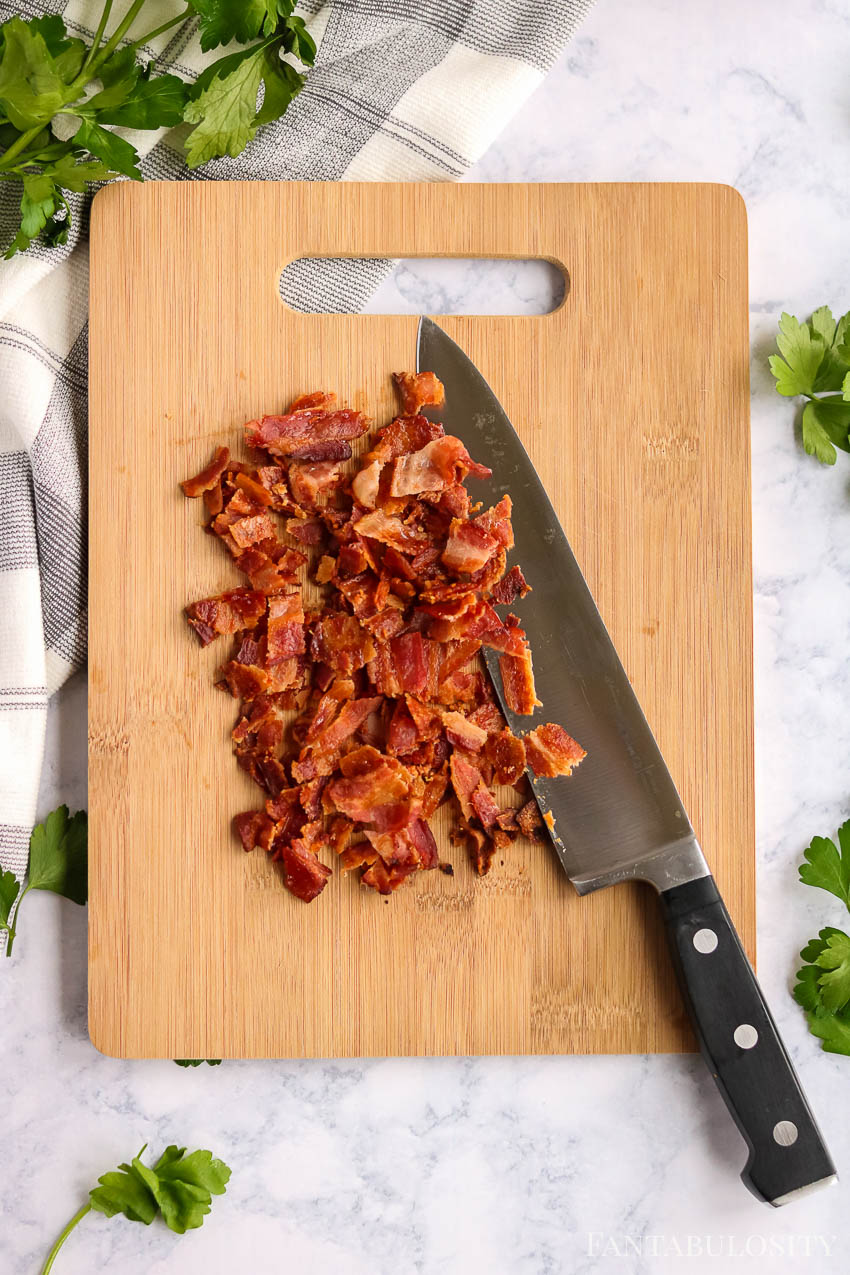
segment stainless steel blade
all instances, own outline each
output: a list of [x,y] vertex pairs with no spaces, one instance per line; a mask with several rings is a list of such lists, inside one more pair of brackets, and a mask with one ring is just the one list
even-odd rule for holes
[[678,793],[545,490],[515,430],[486,381],[458,345],[434,322],[422,317],[418,330],[417,369],[434,371],[446,388],[446,404],[434,413],[465,444],[473,457],[493,468],[493,479],[473,483],[474,497],[494,504],[506,491],[512,499],[516,558],[534,592],[516,607],[532,647],[537,694],[542,703],[532,719],[514,716],[504,705],[497,654],[485,649],[485,657],[507,720],[516,733],[548,720],[562,724],[587,749],[587,756],[571,779],[532,779],[534,792],[563,866],[580,894],[628,878],[648,880],[661,890],[709,874]]

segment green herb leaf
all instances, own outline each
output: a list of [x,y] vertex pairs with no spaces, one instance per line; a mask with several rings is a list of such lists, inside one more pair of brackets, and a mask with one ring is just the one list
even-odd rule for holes
[[49,224],[54,215],[66,203],[51,178],[45,174],[35,174],[27,173],[22,177],[21,218],[21,226],[14,240],[5,253],[6,260],[12,258],[17,252],[26,250],[30,244]]
[[[131,1165],[122,1164],[118,1170],[106,1173],[98,1179],[100,1185],[89,1192],[91,1207],[111,1218],[120,1212],[131,1221],[137,1221],[149,1225],[157,1214],[156,1201],[144,1180]],[[138,1155],[144,1151],[144,1146]]]
[[69,151],[54,162],[52,172],[55,183],[63,188],[80,194],[89,183],[106,181],[115,177],[116,173],[99,160],[78,160],[70,149]]
[[807,1011],[812,1013],[822,1010],[822,1005],[819,981],[819,970],[813,965],[809,964],[800,968],[796,973],[797,982],[793,990],[793,995],[796,1001]]
[[20,890],[20,883],[13,872],[8,870],[0,873],[0,928],[8,928],[9,917]]
[[[140,77],[119,106],[105,110],[99,109],[98,120],[103,123],[138,129],[153,129],[174,127],[182,121],[184,108],[187,98],[187,85],[175,75],[161,75],[153,78]],[[90,100],[89,105],[94,107],[98,100],[97,96]]]
[[835,464],[837,456],[836,450],[818,414],[818,404],[814,402],[808,402],[804,408],[802,418],[802,439],[805,452],[816,457],[822,463],[830,466]]
[[63,18],[57,14],[49,14],[29,20],[28,25],[31,31],[40,33],[49,51],[53,57],[55,68],[62,79],[68,84],[77,77],[82,67],[88,48],[82,39],[69,38]]
[[317,50],[314,40],[307,30],[303,20],[300,16],[294,15],[288,21],[286,33],[284,37],[284,47],[287,52],[292,52],[305,66],[313,66]]
[[828,891],[840,899],[850,910],[850,819],[839,828],[838,836],[840,851],[829,838],[815,837],[804,853],[807,862],[801,865],[799,871],[800,880],[805,884]]
[[257,46],[257,50],[241,58],[233,69],[217,73],[193,100],[188,101],[184,114],[186,121],[196,124],[187,141],[187,161],[190,168],[195,168],[211,159],[224,155],[237,156],[254,136],[258,126],[256,117],[258,91],[266,69],[265,46]]
[[87,902],[87,816],[85,811],[79,811],[70,818],[67,805],[62,805],[48,816],[44,823],[36,825],[31,836],[28,888],[54,891],[82,906]]
[[265,88],[263,103],[256,117],[256,123],[260,125],[270,122],[280,117],[303,86],[304,78],[288,63],[281,60],[279,46],[272,46],[265,50],[263,58],[263,80]]
[[261,35],[268,36],[274,34],[281,22],[290,21],[295,0],[193,0],[193,6],[200,18],[200,37],[202,50],[207,51],[235,40],[241,43],[248,43]]
[[134,146],[116,134],[84,117],[73,139],[74,144],[85,148],[116,172],[137,180],[142,179],[138,164],[139,156]]
[[200,1066],[204,1063],[211,1066],[221,1065],[222,1059],[184,1059],[178,1060],[174,1059],[175,1064],[185,1068],[190,1067],[194,1068]]
[[768,363],[777,382],[776,389],[780,394],[790,397],[813,392],[816,377],[824,356],[825,344],[823,336],[808,324],[799,322],[794,316],[782,313],[777,343],[781,356],[772,355]]
[[211,1196],[223,1194],[232,1172],[222,1161],[213,1158],[209,1151],[201,1150],[186,1156],[186,1149],[173,1145],[168,1147],[152,1169],[144,1165],[138,1156],[132,1161],[132,1167],[144,1182],[157,1204],[168,1227],[178,1234],[202,1226],[203,1218],[210,1212]]
[[850,1013],[845,1012],[835,1014],[808,1012],[806,1016],[810,1033],[822,1041],[823,1051],[850,1056]]
[[48,121],[65,104],[67,86],[61,72],[48,48],[41,30],[15,16],[3,25],[4,44],[0,50],[0,104],[9,120],[22,132]]
[[[823,1007],[830,1011],[842,1010],[850,1001],[850,937],[842,930],[829,927],[820,932],[819,940],[815,940],[804,949],[804,957],[825,972],[819,975],[819,984]],[[805,952],[811,950],[816,943],[820,943],[820,950],[816,955],[806,957]]]
[[103,85],[102,90],[86,100],[80,114],[97,113],[120,106],[133,90],[142,70],[135,61],[135,50],[128,45],[122,49],[116,50],[99,68],[98,77]]

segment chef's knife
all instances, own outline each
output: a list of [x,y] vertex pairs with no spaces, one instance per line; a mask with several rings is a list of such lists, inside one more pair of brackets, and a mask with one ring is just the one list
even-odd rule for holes
[[[476,496],[494,504],[506,490],[512,499],[517,558],[534,593],[520,609],[533,654],[537,694],[543,705],[532,720],[561,722],[588,752],[571,781],[531,778],[534,792],[562,866],[580,895],[625,880],[647,881],[658,891],[675,967],[702,1053],[750,1150],[742,1178],[757,1197],[778,1206],[816,1187],[837,1181],[835,1168],[664,761],[543,486],[519,438],[492,391],[465,353],[431,319],[420,319],[416,367],[435,372],[446,388],[446,404],[435,412],[449,433],[459,436],[475,459],[493,466],[494,478],[475,487]],[[483,651],[508,724],[516,731],[527,731],[528,719],[515,717],[504,703],[496,652]]]

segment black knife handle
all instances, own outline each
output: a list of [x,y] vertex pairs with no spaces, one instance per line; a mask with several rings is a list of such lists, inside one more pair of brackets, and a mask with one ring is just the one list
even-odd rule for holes
[[683,995],[704,1057],[722,1095],[750,1150],[749,1158],[741,1176],[746,1185],[759,1198],[778,1207],[797,1192],[834,1179],[836,1171],[756,979],[713,878],[709,876],[660,892],[672,954]]

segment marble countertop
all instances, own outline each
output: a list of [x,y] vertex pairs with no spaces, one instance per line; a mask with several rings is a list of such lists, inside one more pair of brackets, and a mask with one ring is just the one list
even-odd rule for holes
[[[27,930],[0,986],[5,1107],[0,1152],[0,1266],[9,1275],[35,1273],[54,1237],[98,1175],[149,1141],[155,1149],[175,1138],[212,1149],[234,1166],[232,1184],[203,1229],[180,1240],[165,1229],[89,1217],[64,1249],[56,1271],[73,1275],[108,1269],[135,1275],[307,1272],[311,1275],[476,1275],[541,1275],[545,1272],[664,1273],[675,1270],[822,1273],[850,1260],[846,1185],[775,1212],[751,1199],[738,1180],[745,1151],[702,1064],[696,1057],[516,1058],[238,1063],[182,1071],[170,1063],[120,1063],[97,1054],[86,1033],[85,914],[62,900],[36,893],[27,900]],[[839,1165],[850,1175],[850,1060],[823,1054],[788,994],[797,950],[823,923],[841,923],[827,896],[798,886],[795,865],[812,834],[832,832],[847,814],[846,764],[850,742],[850,683],[843,674],[850,637],[850,470],[844,456],[830,472],[801,455],[790,407],[774,395],[765,362],[782,309],[806,315],[819,303],[850,307],[848,46],[850,11],[841,0],[809,0],[780,20],[777,0],[699,2],[599,0],[580,35],[538,92],[469,176],[479,180],[703,180],[733,183],[748,205],[751,264],[759,962],[762,982]],[[78,676],[53,703],[40,807],[86,805],[85,684]],[[460,305],[468,294],[468,279],[446,277],[430,283]],[[383,294],[410,297],[423,283],[403,274]]]

